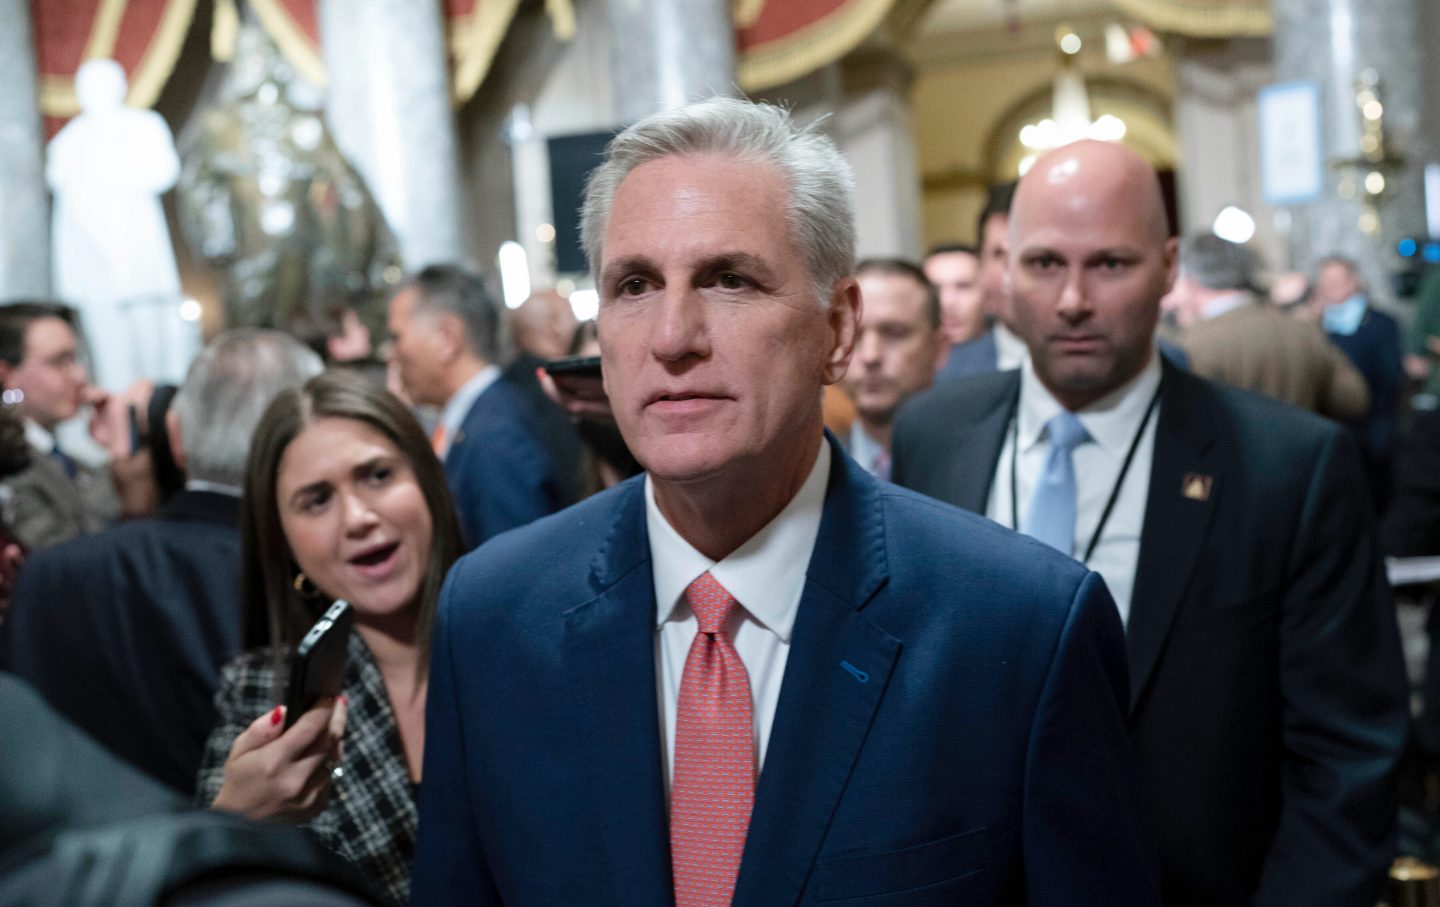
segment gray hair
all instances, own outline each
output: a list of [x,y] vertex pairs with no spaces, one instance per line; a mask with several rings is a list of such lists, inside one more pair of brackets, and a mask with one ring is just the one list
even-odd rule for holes
[[1256,254],[1248,246],[1223,239],[1211,233],[1189,235],[1183,241],[1180,248],[1180,265],[1182,272],[1201,287],[1214,290],[1239,290],[1260,291],[1257,281],[1259,263]]
[[853,171],[832,141],[812,127],[797,127],[788,111],[772,105],[727,98],[715,98],[651,115],[621,132],[608,144],[605,158],[588,179],[582,211],[582,242],[593,276],[600,278],[602,236],[618,189],[630,172],[645,163],[671,156],[716,154],[774,166],[788,189],[787,211],[790,231],[805,259],[814,294],[822,305],[826,305],[835,282],[851,274],[855,260],[855,191]]
[[300,386],[324,369],[319,355],[292,337],[279,331],[258,329],[234,329],[213,340],[194,359],[173,404],[178,416],[186,461],[186,478],[239,487],[243,482],[252,435],[267,407],[281,391]]

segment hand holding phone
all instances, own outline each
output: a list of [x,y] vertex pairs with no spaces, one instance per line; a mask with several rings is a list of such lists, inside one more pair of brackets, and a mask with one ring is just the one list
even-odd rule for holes
[[354,612],[345,600],[336,600],[306,634],[291,657],[285,704],[285,726],[287,730],[303,715],[324,698],[337,698],[342,690],[347,661],[348,645],[354,622]]
[[577,356],[548,361],[537,373],[537,379],[546,395],[575,419],[610,424],[614,423],[613,414],[603,384],[600,357],[583,357]]

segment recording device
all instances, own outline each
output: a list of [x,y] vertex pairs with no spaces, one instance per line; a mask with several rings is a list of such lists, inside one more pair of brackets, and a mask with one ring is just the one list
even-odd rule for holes
[[292,655],[285,699],[286,711],[285,726],[287,730],[307,711],[322,699],[336,697],[341,693],[347,661],[348,640],[354,623],[354,611],[345,600],[336,600],[306,634]]
[[571,356],[547,361],[544,365],[545,371],[553,377],[569,376],[601,378],[601,356]]

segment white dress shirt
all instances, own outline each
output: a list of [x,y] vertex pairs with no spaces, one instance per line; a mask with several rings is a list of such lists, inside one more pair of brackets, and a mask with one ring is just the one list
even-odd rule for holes
[[829,443],[822,443],[815,463],[794,499],[768,524],[725,559],[715,563],[690,545],[667,521],[656,503],[651,478],[645,480],[646,514],[656,599],[656,659],[667,792],[673,778],[676,716],[679,692],[686,660],[698,629],[698,621],[682,597],[689,584],[707,571],[742,605],[741,618],[731,625],[731,640],[746,670],[751,692],[758,768],[763,765],[789,651],[793,625],[818,532],[831,463]]
[[883,459],[888,459],[888,451],[866,433],[858,417],[852,425],[848,441],[848,454],[873,476],[878,475],[878,469]]
[[1008,329],[997,320],[992,326],[996,347],[997,370],[1004,371],[1020,367],[1028,358],[1028,349],[1024,341]]
[[[1073,450],[1078,499],[1073,557],[1083,557],[1121,472],[1123,462],[1161,380],[1159,353],[1153,350],[1149,364],[1133,380],[1076,413],[1091,438]],[[1113,510],[1086,566],[1102,575],[1117,605],[1122,621],[1128,622],[1153,458],[1155,434],[1160,415],[1158,404],[1144,431]],[[1019,516],[1023,519],[1038,478],[1043,472],[1050,448],[1046,423],[1063,408],[1037,378],[1032,364],[1028,359],[1022,368],[1018,418],[1019,451],[1016,480]],[[1011,490],[1012,449],[1018,426],[1009,426],[991,485],[987,516],[1014,529]]]
[[32,419],[26,418],[23,423],[26,438],[31,448],[45,455],[49,454],[55,449],[57,442],[55,434],[40,425]]
[[500,377],[501,371],[497,365],[487,365],[474,375],[447,400],[441,412],[440,423],[444,428],[443,441],[437,456],[443,462],[452,443],[474,403],[494,381]]

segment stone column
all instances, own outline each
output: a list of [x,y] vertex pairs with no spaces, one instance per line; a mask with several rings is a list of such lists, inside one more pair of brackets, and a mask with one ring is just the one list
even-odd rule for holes
[[1362,117],[1356,102],[1356,82],[1366,70],[1374,70],[1381,82],[1387,156],[1404,162],[1384,170],[1387,190],[1379,205],[1379,229],[1368,234],[1362,227],[1364,169],[1327,168],[1325,194],[1318,202],[1290,208],[1289,248],[1292,265],[1306,267],[1322,254],[1337,252],[1357,259],[1378,299],[1390,296],[1388,276],[1399,262],[1393,250],[1398,239],[1424,233],[1423,167],[1428,155],[1420,125],[1420,60],[1417,0],[1273,0],[1275,24],[1273,43],[1277,81],[1304,79],[1320,85],[1323,158],[1331,164],[1362,157]]
[[323,55],[329,80],[326,114],[338,147],[362,174],[396,236],[406,269],[414,270],[431,263],[460,260],[464,256],[463,193],[460,184],[455,120],[451,105],[447,47],[439,0],[320,0],[319,18]]
[[735,95],[735,41],[729,0],[604,0],[610,39],[610,64],[616,112],[623,126],[658,110],[679,106],[694,100],[721,95]]
[[918,260],[923,254],[921,234],[921,188],[911,120],[909,88],[914,76],[910,67],[893,51],[878,50],[850,55],[841,65],[844,95],[832,133],[855,170],[857,185],[857,250],[859,257],[899,257]]
[[1228,205],[1238,206],[1254,217],[1257,227],[1254,242],[1273,271],[1286,270],[1284,239],[1275,235],[1273,211],[1264,203],[1259,182],[1256,95],[1259,89],[1274,80],[1268,41],[1257,39],[1234,39],[1224,42],[1175,40],[1170,44],[1175,57],[1175,97],[1174,120],[1182,154],[1177,172],[1181,234],[1210,231],[1216,215]]
[[43,298],[51,293],[49,203],[44,177],[42,120],[38,105],[36,65],[29,0],[0,0],[0,85],[5,86],[0,92],[0,301],[22,297]]

